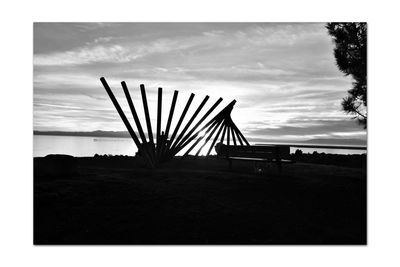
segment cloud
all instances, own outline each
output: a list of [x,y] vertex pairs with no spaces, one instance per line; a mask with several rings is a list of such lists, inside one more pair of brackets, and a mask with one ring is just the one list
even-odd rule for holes
[[336,67],[331,40],[322,23],[228,23],[148,24],[144,23],[102,24],[35,24],[34,87],[34,101],[35,129],[92,130],[125,130],[99,81],[100,76],[105,76],[115,94],[126,109],[126,104],[120,83],[123,79],[127,83],[138,109],[142,109],[138,88],[141,83],[145,83],[151,110],[155,111],[158,86],[164,88],[164,113],[168,114],[168,107],[174,90],[180,90],[176,112],[182,111],[188,96],[192,92],[196,94],[194,106],[207,94],[211,102],[220,97],[224,98],[222,106],[233,100],[237,100],[232,116],[236,124],[251,138],[289,137],[288,138],[323,135],[345,136],[353,134],[359,137],[360,127],[341,111],[340,101],[351,86],[351,79],[342,75]]
[[305,24],[298,23],[300,24],[276,24],[275,26],[265,25],[258,25],[247,28],[245,31],[237,31],[235,34],[236,37],[244,42],[259,46],[268,46],[269,49],[277,47],[280,48],[287,46],[297,45],[300,43],[305,43],[309,44],[314,42],[318,42],[322,38],[324,38],[322,31],[320,29],[320,25],[316,24],[315,25],[309,24],[305,27]]
[[107,27],[111,27],[115,25],[114,23],[107,23],[99,22],[95,22],[93,23],[74,23],[73,26],[74,26],[80,31],[86,32],[95,30]]
[[246,130],[247,134],[251,136],[261,137],[266,136],[296,136],[300,137],[319,136],[350,136],[355,134],[360,136],[360,133],[364,133],[359,125],[355,121],[349,120],[315,119],[291,119],[293,120],[288,120],[285,124],[278,127],[274,127],[262,126],[255,128],[251,128]]
[[50,55],[34,55],[34,66],[63,66],[67,65],[88,64],[96,62],[126,62],[136,57],[130,53],[128,57],[128,53],[126,49],[119,45],[106,46],[99,45],[89,48],[87,47],[65,52],[49,54]]
[[34,55],[34,66],[55,66],[87,64],[102,62],[119,63],[130,62],[142,57],[152,54],[165,53],[172,52],[170,51],[184,50],[198,45],[198,38],[188,38],[184,40],[176,40],[165,38],[156,40],[149,43],[108,44],[98,44],[101,43],[109,43],[113,38],[111,37],[99,37],[92,42],[87,44],[83,47],[68,51],[46,54],[38,54]]
[[[306,40],[310,33],[306,31],[294,33],[302,28],[289,25],[285,25],[280,27],[267,27],[257,26],[249,27],[243,31],[239,31],[232,34],[219,30],[213,30],[205,32],[197,36],[187,36],[175,38],[161,38],[148,42],[143,43],[136,41],[131,42],[127,41],[123,44],[116,44],[104,45],[121,37],[103,36],[95,38],[92,42],[86,42],[85,46],[71,50],[62,52],[46,54],[34,54],[34,65],[58,65],[81,64],[87,64],[95,62],[128,62],[144,56],[156,53],[166,53],[178,50],[192,49],[191,54],[196,53],[203,53],[208,50],[219,49],[228,47],[241,48],[251,46],[261,46],[271,48],[271,44],[275,45],[282,51],[282,46],[291,45],[302,40]],[[85,30],[96,29],[103,24],[79,24],[75,26]]]

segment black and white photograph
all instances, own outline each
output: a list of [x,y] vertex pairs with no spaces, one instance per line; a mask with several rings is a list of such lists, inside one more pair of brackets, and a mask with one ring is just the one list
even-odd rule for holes
[[1,93],[0,266],[64,267],[85,266],[151,267],[155,266],[194,267],[266,267],[306,266],[310,267],[399,266],[398,247],[400,232],[398,161],[399,148],[397,119],[400,95],[397,84],[400,44],[398,9],[394,1],[371,2],[358,0],[319,1],[315,0],[245,1],[212,0],[192,1],[176,0],[114,1],[48,0],[3,2],[1,21]]
[[367,22],[267,22],[34,22],[33,26],[33,244],[38,245],[367,245],[367,26]]

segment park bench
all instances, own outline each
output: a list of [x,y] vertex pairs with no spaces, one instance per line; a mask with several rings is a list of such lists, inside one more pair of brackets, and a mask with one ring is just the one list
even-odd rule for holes
[[215,146],[215,148],[218,157],[226,159],[229,161],[229,167],[231,170],[233,161],[245,161],[254,162],[255,170],[262,171],[264,166],[269,163],[276,163],[280,173],[282,170],[282,164],[287,163],[293,163],[293,161],[289,160],[290,156],[290,146],[284,145],[273,145],[241,146],[230,146],[219,143]]

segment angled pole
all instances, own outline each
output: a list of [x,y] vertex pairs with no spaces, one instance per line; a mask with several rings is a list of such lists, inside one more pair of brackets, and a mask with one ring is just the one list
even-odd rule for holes
[[227,129],[227,146],[231,145],[230,144],[230,127],[228,124]]
[[109,86],[104,77],[101,77],[100,80],[102,83],[111,100],[120,116],[128,131],[136,145],[138,149],[139,149],[141,145],[134,131],[125,115],[120,106],[117,100],[111,90]]
[[236,132],[237,139],[239,142],[242,147],[243,145],[243,143],[241,139],[239,134],[237,132],[235,127],[234,129],[235,134]]
[[162,88],[158,88],[158,97],[157,114],[157,121],[156,138],[157,150],[158,154],[161,146],[160,134],[161,130],[161,121],[162,103]]
[[[205,136],[219,121],[217,120],[213,120],[210,126],[209,124],[208,127],[203,136],[200,136],[190,148],[184,153],[183,158],[187,156],[193,148],[195,148],[198,144]],[[194,138],[196,138],[199,133],[200,132],[206,128],[204,126],[201,130],[194,135]],[[191,139],[193,140],[192,137]]]
[[237,127],[233,121],[232,120],[232,124],[234,132],[236,135],[237,139],[239,142],[241,146],[243,146],[243,142],[242,139],[239,134],[238,131]]
[[[178,146],[175,150],[174,153],[176,154],[187,145],[194,139],[198,136],[198,134],[204,130],[206,128],[212,123],[216,120],[220,120],[222,118],[226,118],[227,114],[229,115],[233,107],[236,102],[236,100],[234,100],[230,103],[222,110],[212,119],[204,126],[187,140],[185,143],[181,142],[183,144]],[[190,136],[191,132],[186,136]]]
[[145,115],[148,134],[149,139],[148,143],[147,143],[143,145],[147,150],[150,155],[152,162],[155,162],[156,160],[155,150],[154,141],[151,123],[148,106],[146,94],[145,87],[142,83],[140,86],[142,99]]
[[140,86],[142,99],[146,119],[147,129],[148,131],[149,143],[155,144],[154,143],[152,129],[151,124],[149,112],[147,100],[146,95],[145,87],[142,83]]
[[227,128],[227,125],[226,124],[222,125],[224,126],[224,128],[220,141],[221,144],[223,144],[224,139]]
[[204,147],[214,134],[215,130],[216,131],[223,121],[222,119],[220,122],[216,123],[211,132],[207,137],[203,144],[196,153],[195,156],[196,157],[198,156],[201,151]]
[[[176,146],[173,152],[173,154],[177,154],[180,150],[192,141],[195,137],[194,135],[192,136],[193,133],[209,115],[220,103],[223,99],[221,98],[219,98],[216,102],[207,112],[189,132]],[[197,133],[201,132],[204,129],[209,125],[213,122],[212,121],[219,117],[219,114],[218,114],[200,130]]]
[[241,132],[234,123],[233,126],[234,127],[236,131],[240,136],[246,144],[248,146],[250,146],[249,142],[248,142]]
[[174,116],[174,112],[175,108],[176,100],[178,98],[178,94],[179,92],[175,90],[174,93],[174,97],[172,99],[171,108],[169,110],[169,114],[168,118],[167,127],[165,130],[165,136],[168,140],[169,129],[171,126],[172,117]]
[[222,121],[222,123],[217,133],[217,134],[213,140],[213,141],[208,151],[207,152],[206,157],[208,157],[211,151],[219,137],[224,127],[224,123]]
[[[220,143],[223,145],[224,140],[226,132],[229,131],[228,126],[229,125],[225,122],[227,121],[225,121],[224,129],[220,140]],[[228,154],[225,156],[228,157]]]
[[[172,102],[171,103],[170,110],[168,118],[165,132],[163,138],[162,142],[162,146],[161,150],[160,155],[164,155],[166,147],[166,143],[168,139],[170,128],[174,112],[178,95],[179,91],[175,90],[173,96]],[[161,160],[165,159],[161,156],[160,160]]]
[[231,133],[230,128],[230,124],[228,121],[227,130],[227,156],[228,158],[230,154],[229,154],[230,138],[230,131]]
[[167,145],[167,152],[171,146],[178,131],[187,112],[192,102],[195,95],[192,93],[190,96],[184,109],[177,124],[171,137],[170,140]]
[[121,84],[126,97],[131,111],[133,117],[138,131],[143,143],[145,143],[147,142],[139,119],[133,103],[127,86],[124,80],[123,82],[122,80]]
[[207,101],[209,98],[208,94],[203,100],[190,119],[175,141],[171,148],[172,151],[177,145],[190,126],[191,124],[197,116],[198,114],[204,106]]
[[[129,122],[121,108],[119,104],[111,90],[104,77],[101,77],[100,80],[102,83],[111,100],[120,116],[126,127],[134,142],[137,147],[138,150],[140,150],[142,146],[141,145],[137,136],[136,135]],[[151,165],[149,166],[154,167],[153,160],[152,162],[151,158],[144,150],[144,157],[145,155],[147,162]]]
[[231,130],[232,138],[234,146],[236,146],[236,141],[234,131],[232,127],[230,128]]

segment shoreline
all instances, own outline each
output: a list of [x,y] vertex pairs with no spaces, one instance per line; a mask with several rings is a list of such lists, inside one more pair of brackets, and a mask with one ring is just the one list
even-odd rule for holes
[[[313,153],[291,153],[289,159],[294,162],[301,163],[305,163],[321,165],[330,165],[346,167],[359,168],[366,168],[367,164],[367,154],[350,154],[346,155],[340,154]],[[52,157],[59,155],[63,155],[71,157],[78,159],[97,159],[129,159],[134,160],[140,158],[140,157],[125,155],[113,155],[107,154],[101,155],[95,154],[94,156],[80,157],[76,157],[71,155],[63,154],[49,154],[43,157],[33,157],[33,159],[42,159]],[[225,160],[219,158],[215,155],[207,156],[198,156],[197,158],[192,155],[187,156],[187,160]],[[174,160],[178,160],[181,159],[181,156],[176,156]]]

